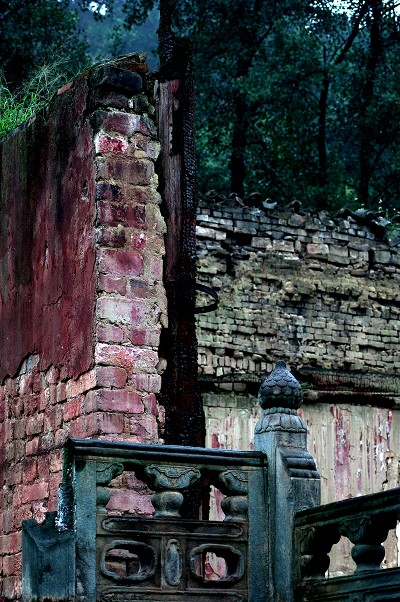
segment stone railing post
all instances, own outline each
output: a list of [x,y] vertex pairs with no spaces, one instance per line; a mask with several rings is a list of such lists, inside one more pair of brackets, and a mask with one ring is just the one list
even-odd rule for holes
[[274,602],[294,602],[295,565],[293,529],[295,512],[320,504],[320,479],[313,457],[307,452],[307,427],[297,413],[297,409],[301,406],[303,395],[300,384],[286,368],[285,362],[281,360],[276,363],[276,368],[262,383],[259,394],[259,403],[264,410],[264,414],[255,427],[255,450],[264,452],[268,457],[269,533],[271,554],[272,593]]

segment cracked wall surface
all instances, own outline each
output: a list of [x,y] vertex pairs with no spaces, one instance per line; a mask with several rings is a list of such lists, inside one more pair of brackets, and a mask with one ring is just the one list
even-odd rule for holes
[[[68,437],[91,437],[157,443],[164,416],[156,398],[161,383],[158,350],[161,327],[166,325],[166,299],[162,280],[165,224],[161,214],[155,163],[159,150],[151,95],[147,91],[146,68],[143,56],[131,55],[122,61],[90,70],[60,90],[47,109],[1,142],[0,277],[0,601],[16,600],[21,594],[21,521],[32,517],[41,522],[47,511],[55,511],[62,467],[61,449]],[[139,513],[149,512],[149,500],[140,483],[127,483],[121,480],[114,481],[108,510],[123,513],[134,509]]]

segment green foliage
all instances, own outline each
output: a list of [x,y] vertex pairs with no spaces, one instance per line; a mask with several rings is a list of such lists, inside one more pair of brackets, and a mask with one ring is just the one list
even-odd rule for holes
[[44,66],[37,70],[36,73],[15,91],[11,91],[3,75],[0,78],[0,137],[2,137],[30,118],[44,106],[57,89],[65,80],[61,70],[61,65],[59,61],[49,65]]
[[90,55],[95,56],[99,54],[112,58],[122,54],[128,54],[134,52],[147,53],[147,62],[150,68],[156,69],[157,63],[156,51],[157,47],[157,32],[159,19],[158,10],[151,11],[141,26],[127,26],[126,15],[123,11],[123,2],[114,2],[113,10],[102,17],[93,18],[92,12],[87,10],[79,12],[79,26],[86,36]]
[[[340,12],[328,1],[302,3],[236,0],[232,2],[213,0],[201,15],[202,3],[198,3],[199,12],[195,13],[190,31],[194,39],[197,88],[197,137],[199,182],[225,193],[235,189],[228,167],[236,150],[235,129],[239,123],[244,165],[244,194],[257,189],[282,205],[296,199],[307,206],[335,210],[345,205],[355,210],[361,204],[376,209],[380,198],[385,208],[400,208],[400,166],[398,144],[400,121],[400,78],[398,68],[400,56],[400,24],[392,2],[383,0],[347,1],[348,12]],[[241,102],[241,115],[236,110],[238,97]]]
[[99,64],[105,62],[100,59],[96,61],[90,59],[86,62],[82,61],[76,65],[76,72],[72,71],[70,63],[64,58],[55,58],[51,63],[37,67],[25,81],[15,90],[10,88],[3,74],[0,71],[0,138],[4,136],[17,127],[28,120],[46,106],[58,89],[71,79],[95,64]]

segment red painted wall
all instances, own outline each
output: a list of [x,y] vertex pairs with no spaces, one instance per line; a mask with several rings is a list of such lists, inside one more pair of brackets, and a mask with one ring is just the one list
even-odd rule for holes
[[0,382],[7,375],[14,376],[24,358],[31,353],[38,353],[40,360],[39,370],[44,370],[51,364],[61,366],[61,378],[76,377],[89,368],[93,360],[92,328],[95,296],[93,223],[94,219],[94,171],[91,133],[84,113],[87,96],[87,78],[82,78],[54,102],[46,115],[38,116],[29,127],[23,128],[0,145],[0,187],[1,193],[0,218]]

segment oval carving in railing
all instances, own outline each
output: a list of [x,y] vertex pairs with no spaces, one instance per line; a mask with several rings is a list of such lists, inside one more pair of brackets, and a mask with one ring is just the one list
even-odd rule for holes
[[194,578],[203,583],[218,582],[218,584],[238,582],[243,577],[245,564],[243,556],[241,552],[233,546],[222,544],[204,544],[192,549],[189,560],[190,564],[190,570]]
[[100,564],[101,572],[105,575],[115,580],[121,581],[142,581],[147,579],[155,573],[157,566],[157,558],[155,550],[152,547],[140,542],[135,541],[117,540],[103,547]]
[[165,556],[164,567],[165,575],[167,582],[170,586],[177,586],[181,583],[183,569],[182,566],[182,554],[179,543],[176,539],[170,539],[167,544],[165,552]]

